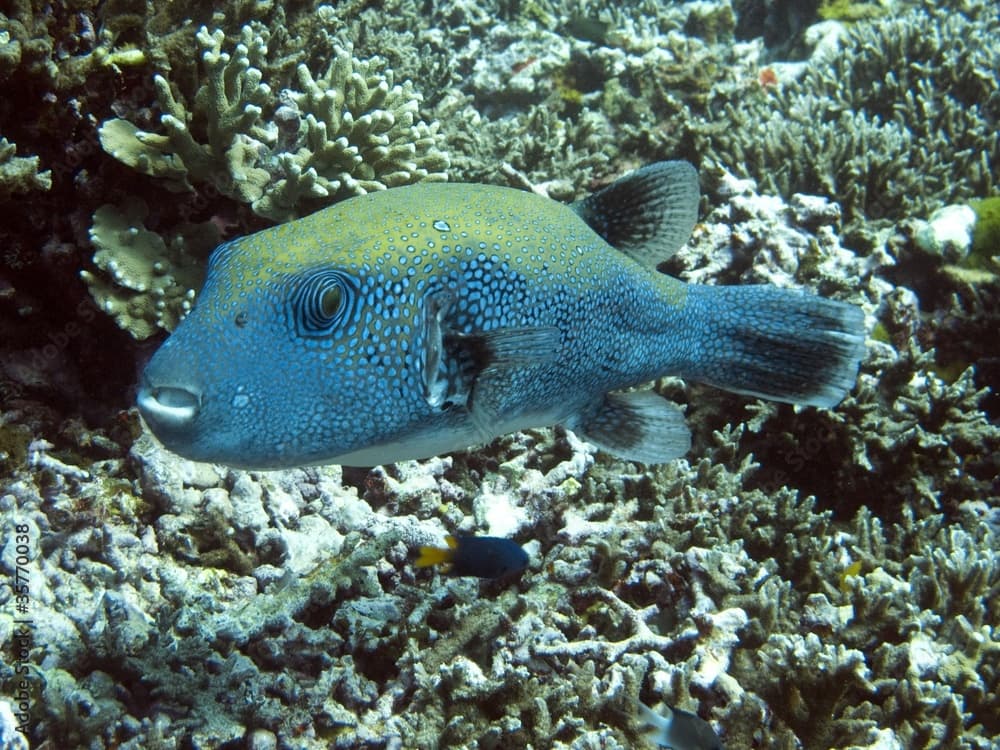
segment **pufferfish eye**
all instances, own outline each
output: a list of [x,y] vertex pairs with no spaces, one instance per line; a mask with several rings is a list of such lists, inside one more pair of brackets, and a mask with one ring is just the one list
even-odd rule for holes
[[335,269],[318,269],[303,274],[296,281],[290,300],[290,308],[297,335],[311,337],[322,337],[330,335],[351,318],[356,309],[360,297],[355,279],[342,271]]
[[320,301],[320,307],[323,315],[331,319],[335,317],[340,310],[342,304],[343,296],[342,289],[335,285],[323,292]]

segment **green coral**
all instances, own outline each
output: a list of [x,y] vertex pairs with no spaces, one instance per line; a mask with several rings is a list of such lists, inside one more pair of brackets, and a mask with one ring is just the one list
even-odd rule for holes
[[[211,222],[183,225],[169,243],[159,235],[143,226],[149,211],[144,201],[132,198],[120,207],[105,204],[96,211],[90,231],[91,241],[97,249],[94,256],[95,272],[84,270],[81,275],[98,306],[137,339],[142,340],[161,330],[171,330],[190,309],[203,277],[203,258],[219,241],[218,229]],[[203,252],[196,254],[190,248],[200,248]]]
[[30,2],[21,1],[4,8],[7,13],[0,13],[0,80],[6,81],[18,71],[23,70],[31,74],[41,74],[53,81],[57,76],[57,69],[51,58],[53,50],[53,41],[49,34],[41,14],[35,13]]
[[12,194],[28,192],[39,190],[50,190],[52,183],[50,170],[39,171],[39,160],[37,156],[23,157],[16,156],[16,146],[5,138],[0,138],[0,201],[7,200]]
[[140,172],[163,180],[169,190],[190,191],[196,183],[209,183],[230,198],[248,204],[257,215],[278,221],[290,220],[348,196],[424,180],[445,180],[450,160],[438,147],[438,123],[427,124],[417,118],[421,97],[410,81],[395,85],[392,72],[378,56],[364,61],[354,57],[350,48],[335,47],[328,67],[316,77],[303,63],[296,68],[301,91],[286,88],[278,97],[263,79],[269,33],[259,25],[246,25],[232,53],[224,51],[225,34],[202,27],[196,38],[202,49],[203,83],[189,104],[161,75],[154,80],[164,133],[150,133],[121,118],[105,121],[99,130],[103,149],[115,158]]
[[29,445],[32,439],[31,429],[26,426],[8,423],[6,417],[0,417],[0,469],[6,472],[11,472],[14,468],[23,464],[27,457]]
[[874,18],[884,14],[885,10],[874,3],[856,2],[849,0],[822,0],[817,11],[820,18],[827,20],[834,20],[848,22]]
[[303,200],[317,197],[323,204],[339,198],[417,182],[445,180],[449,159],[437,147],[439,124],[417,120],[421,97],[410,80],[395,85],[392,70],[385,68],[383,59],[376,57],[363,61],[354,57],[350,49],[336,46],[327,70],[316,79],[303,63],[296,69],[302,92],[288,90],[282,96],[288,102],[275,113],[280,129],[295,130],[292,142],[278,157],[283,173],[261,200],[253,204],[254,212],[277,221],[295,217]]
[[1000,195],[971,202],[971,206],[976,215],[976,221],[974,225],[970,260],[974,258],[976,262],[988,265],[993,256],[1000,256]]

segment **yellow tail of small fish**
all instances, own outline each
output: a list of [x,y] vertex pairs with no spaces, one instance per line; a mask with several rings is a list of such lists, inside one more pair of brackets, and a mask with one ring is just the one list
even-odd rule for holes
[[419,568],[448,563],[452,561],[455,548],[459,545],[457,541],[453,536],[447,536],[446,541],[449,546],[446,548],[441,548],[425,546],[420,547],[418,559],[414,562],[414,566]]

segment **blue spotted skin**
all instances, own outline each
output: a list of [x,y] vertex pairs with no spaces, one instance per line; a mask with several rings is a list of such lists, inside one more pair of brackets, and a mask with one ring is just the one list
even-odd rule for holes
[[[156,435],[169,448],[189,458],[251,468],[275,468],[318,463],[373,465],[471,447],[517,429],[562,423],[582,431],[589,418],[597,438],[642,414],[605,407],[605,394],[673,373],[708,379],[728,354],[727,334],[715,332],[713,319],[743,319],[758,287],[744,287],[720,308],[713,288],[691,286],[642,265],[604,242],[572,208],[523,191],[484,185],[422,184],[353,198],[299,220],[229,242],[216,250],[195,308],[149,362],[140,387],[139,408]],[[474,344],[492,333],[501,341],[508,330],[528,337],[523,361],[508,353],[495,362],[476,360]],[[438,380],[428,375],[436,345],[427,321],[439,320],[449,343]],[[683,421],[668,427],[679,437],[669,458],[686,450]],[[436,398],[428,394],[429,383],[442,382],[450,396]],[[618,446],[627,454],[629,443],[649,438],[640,434]],[[760,391],[725,382],[736,390]]]

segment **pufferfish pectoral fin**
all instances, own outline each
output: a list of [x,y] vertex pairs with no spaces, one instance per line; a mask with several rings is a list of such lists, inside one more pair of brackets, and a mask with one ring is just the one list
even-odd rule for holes
[[452,343],[475,362],[479,371],[491,368],[497,369],[514,366],[529,366],[543,364],[553,361],[557,355],[561,338],[560,329],[552,326],[527,326],[525,327],[508,327],[486,332],[467,334],[455,334],[448,339]]
[[700,191],[697,170],[687,161],[666,161],[652,164],[629,173],[604,188],[571,206],[582,219],[609,244],[647,267],[655,269],[658,264],[670,257],[687,242],[697,220]]
[[667,462],[685,454],[690,449],[691,437],[681,409],[652,391],[606,393],[595,411],[581,415],[576,421],[566,423],[579,437],[606,451],[626,459],[651,464]]
[[561,340],[561,332],[557,327],[547,326],[508,327],[482,332],[460,333],[449,330],[446,317],[456,298],[450,292],[430,296],[425,305],[423,327],[424,348],[421,358],[424,397],[432,407],[443,408],[449,405],[468,405],[476,379],[485,371],[515,366],[531,366],[553,361],[557,356]]

